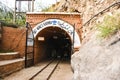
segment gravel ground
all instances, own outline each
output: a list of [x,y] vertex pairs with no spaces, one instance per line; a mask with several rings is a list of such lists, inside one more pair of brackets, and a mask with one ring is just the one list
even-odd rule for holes
[[51,77],[50,80],[72,80],[73,73],[71,69],[70,63],[68,61],[64,61],[60,63],[55,71]]
[[[30,77],[31,79],[31,76],[35,74],[37,72],[43,67],[44,67],[46,63],[49,63],[47,62],[41,62],[43,63],[39,63],[39,64],[32,67],[23,69],[10,75],[9,76],[4,78],[3,80],[29,80]],[[62,62],[58,65],[57,69],[51,77],[50,80],[72,80],[72,78],[73,72],[72,74],[70,63],[68,61],[64,61]]]

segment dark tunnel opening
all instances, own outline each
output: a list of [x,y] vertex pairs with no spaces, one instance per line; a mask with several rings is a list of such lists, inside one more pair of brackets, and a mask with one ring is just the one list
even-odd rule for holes
[[36,50],[35,48],[36,54],[36,55],[39,61],[42,60],[52,58],[62,58],[70,60],[72,49],[71,50],[72,46],[71,48],[72,44],[72,42],[70,37],[66,31],[58,27],[51,27],[53,26],[45,28],[39,32],[37,36],[35,41],[36,43],[35,42]]

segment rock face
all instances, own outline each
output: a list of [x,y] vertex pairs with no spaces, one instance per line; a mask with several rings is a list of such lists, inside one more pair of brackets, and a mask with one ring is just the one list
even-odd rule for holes
[[105,40],[101,40],[96,37],[95,34],[91,36],[90,40],[85,44],[81,47],[79,51],[72,55],[72,57],[71,61],[72,67],[74,71],[74,73],[73,80],[120,80],[120,36],[118,35],[119,33],[115,35],[110,38],[111,39]]
[[117,0],[60,0],[59,4],[57,4],[59,5],[55,7],[55,10],[61,12],[77,12],[81,14],[83,20],[83,24],[84,23],[94,15],[96,14],[107,7],[113,3],[119,1]]
[[[62,12],[75,12],[80,13],[83,25],[85,23],[95,15],[106,8],[114,3],[120,1],[118,0],[60,0],[59,4],[56,4],[58,5],[54,7],[55,11]],[[104,13],[108,12],[112,12],[117,9],[118,9],[117,5],[116,7],[113,7],[109,9],[103,13],[102,13],[93,19],[92,19],[88,25],[83,26],[83,29],[82,38],[86,37],[86,35],[90,33],[90,29],[93,25],[93,23],[99,22],[98,17],[100,17],[104,15]]]
[[[83,27],[83,35],[82,33],[83,38],[83,42],[81,47],[79,51],[73,54],[71,60],[71,64],[74,72],[73,79],[74,80],[120,80],[120,43],[120,32],[110,38],[105,40],[101,40],[96,36],[97,32],[98,31],[92,32],[94,31],[90,29],[97,23],[100,23],[103,19],[104,14],[108,13],[109,14],[115,13],[113,12],[117,10],[119,11],[120,6],[115,6],[117,7],[113,7],[100,14],[90,21],[90,23],[84,26]],[[83,24],[85,23],[92,17],[96,14],[103,10],[112,4],[120,0],[61,0],[57,7],[56,8],[55,7],[56,11],[67,12],[76,12],[80,13],[83,23]]]

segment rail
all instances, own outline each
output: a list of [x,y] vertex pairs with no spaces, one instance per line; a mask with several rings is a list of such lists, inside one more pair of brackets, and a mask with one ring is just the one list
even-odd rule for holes
[[[55,60],[56,59],[52,59],[48,64],[41,69],[34,75],[28,80],[35,80],[33,79],[37,76],[44,70],[48,67],[50,66],[48,65],[51,65]],[[47,77],[47,79],[45,80],[49,80],[52,75],[56,69],[59,64],[61,60],[61,58],[57,63],[53,69]]]
[[52,75],[56,69],[59,63],[60,63],[60,59],[52,71],[47,78],[47,80],[49,80]]
[[[82,39],[83,38],[87,37],[85,36],[87,35],[84,35],[85,32],[84,31],[88,31],[87,30],[87,29],[91,31],[93,29],[91,28],[89,29],[86,27],[85,26],[90,23],[93,19],[101,14],[101,15],[106,11],[110,9],[112,7],[118,6],[119,5],[118,9],[119,7],[120,9],[120,1],[116,2],[112,4],[106,8],[99,12],[93,16],[81,26],[82,27],[78,29],[83,29],[84,26],[85,30],[84,28]],[[87,32],[87,34],[88,34],[88,33]]]
[[83,26],[88,25],[86,24],[90,23],[91,19],[92,20],[100,14],[101,14],[112,7],[114,7],[118,5],[120,5],[120,1],[114,3],[113,4],[101,11],[96,14],[92,17],[86,22],[85,22],[80,29],[84,27]]

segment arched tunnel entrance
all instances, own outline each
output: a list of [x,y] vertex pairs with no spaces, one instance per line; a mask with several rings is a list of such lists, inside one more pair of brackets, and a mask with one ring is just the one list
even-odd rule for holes
[[[26,45],[30,47],[34,46],[34,63],[37,63],[41,61],[41,60],[45,60],[51,58],[65,58],[70,59],[72,51],[72,50],[76,49],[80,49],[79,48],[81,44],[80,39],[80,37],[74,28],[73,25],[69,24],[69,23],[59,19],[48,19],[46,20],[45,20],[38,24],[36,26],[32,28],[32,32],[28,35],[28,39],[29,38],[33,38],[34,37],[35,41],[35,44],[33,41],[29,40],[27,40],[28,44]],[[32,37],[32,33],[34,35],[33,37]]]
[[37,60],[42,60],[52,58],[63,58],[70,59],[72,50],[71,47],[72,49],[71,45],[72,47],[72,42],[70,37],[67,32],[63,29],[59,27],[55,26],[50,26],[48,27],[47,27],[40,31],[37,35],[35,39],[35,44],[36,48],[35,49],[36,53],[35,56],[39,59]]

